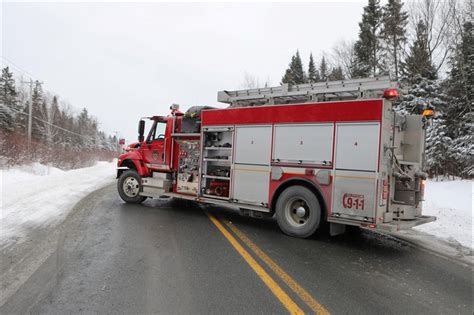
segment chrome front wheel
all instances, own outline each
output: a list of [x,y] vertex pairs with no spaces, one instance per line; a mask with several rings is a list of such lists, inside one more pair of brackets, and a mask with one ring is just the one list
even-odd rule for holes
[[125,180],[123,182],[122,188],[124,192],[125,195],[132,198],[138,195],[139,194],[140,186],[139,182],[137,181],[135,177],[130,176],[130,177],[125,178]]
[[140,203],[144,201],[147,197],[146,197],[140,195],[141,187],[141,178],[139,174],[134,170],[128,170],[123,172],[118,180],[117,186],[119,195],[120,195],[121,199],[128,203]]

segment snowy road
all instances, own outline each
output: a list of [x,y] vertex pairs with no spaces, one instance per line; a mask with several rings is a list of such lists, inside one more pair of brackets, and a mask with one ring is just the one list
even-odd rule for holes
[[109,185],[91,194],[77,205],[55,238],[54,251],[25,283],[0,309],[0,313],[16,313],[28,311],[35,313],[157,313],[287,313],[291,308],[305,312],[326,311],[331,313],[472,314],[472,269],[468,267],[407,245],[393,238],[381,238],[369,232],[349,234],[333,238],[321,235],[306,240],[287,237],[281,233],[273,220],[262,220],[240,217],[233,211],[222,208],[209,208],[210,217],[204,209],[188,204],[148,200],[141,206],[125,204],[117,197],[114,185]]

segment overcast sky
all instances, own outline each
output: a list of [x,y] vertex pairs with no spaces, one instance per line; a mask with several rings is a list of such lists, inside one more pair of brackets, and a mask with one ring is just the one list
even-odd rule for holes
[[217,91],[237,89],[241,86],[245,72],[258,76],[262,82],[268,79],[274,85],[278,85],[292,54],[299,48],[306,69],[310,51],[319,60],[323,51],[330,52],[332,46],[341,39],[356,39],[363,6],[367,1],[337,2],[330,1],[311,3],[215,3],[197,4],[139,3],[3,3],[2,22],[2,55],[44,82],[44,88],[58,94],[78,110],[84,106],[100,121],[102,129],[109,133],[117,131],[129,141],[136,139],[137,120],[143,116],[168,114],[170,104],[178,102],[183,110],[194,105],[216,105]]

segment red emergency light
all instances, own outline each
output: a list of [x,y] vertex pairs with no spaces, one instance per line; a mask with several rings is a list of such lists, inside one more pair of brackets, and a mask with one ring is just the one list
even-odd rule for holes
[[391,99],[396,98],[399,96],[399,93],[397,89],[388,89],[384,91],[383,97],[387,99]]

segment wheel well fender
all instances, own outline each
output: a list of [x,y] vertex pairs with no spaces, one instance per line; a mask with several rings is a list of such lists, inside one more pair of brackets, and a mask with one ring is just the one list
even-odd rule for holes
[[327,211],[327,206],[322,193],[318,187],[314,183],[309,180],[302,178],[291,178],[281,183],[275,191],[272,197],[271,201],[271,205],[270,209],[272,214],[274,214],[276,209],[276,205],[278,198],[285,189],[289,187],[299,185],[307,188],[314,193],[318,200],[321,206],[321,210],[323,211],[322,218],[326,219]]
[[137,171],[138,174],[142,176],[146,173],[146,172],[142,166],[141,163],[142,162],[138,160],[126,159],[125,161],[124,159],[120,165],[121,169],[120,167],[117,171],[117,178],[119,178],[123,172],[127,170],[126,168]]

